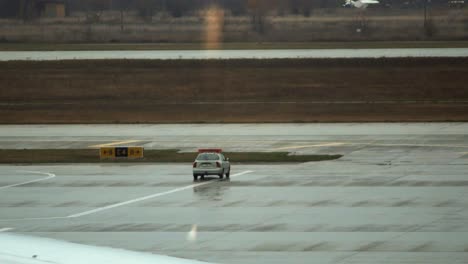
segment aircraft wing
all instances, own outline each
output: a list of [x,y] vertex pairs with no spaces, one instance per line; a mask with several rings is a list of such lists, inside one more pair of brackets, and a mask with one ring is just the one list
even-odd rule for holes
[[126,250],[100,247],[84,245],[60,241],[54,239],[30,237],[13,234],[0,233],[0,263],[3,264],[107,264],[109,263],[116,264],[207,264],[207,263],[194,260],[183,259],[160,255],[136,252]]

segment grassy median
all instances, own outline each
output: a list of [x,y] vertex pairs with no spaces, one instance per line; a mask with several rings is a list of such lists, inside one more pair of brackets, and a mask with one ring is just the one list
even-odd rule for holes
[[[352,49],[397,48],[461,48],[468,47],[468,41],[349,41],[345,42],[245,42],[241,43],[237,42],[232,42],[220,43],[216,49],[222,50],[271,49]],[[81,43],[77,44],[55,43],[0,43],[0,51],[85,51],[118,50],[204,50],[208,47],[205,43]]]
[[[175,149],[163,150],[145,150],[143,159],[121,159],[101,160],[99,154],[99,150],[95,149],[6,149],[0,150],[0,163],[7,164],[18,163],[22,164],[27,163],[101,163],[128,162],[156,162],[178,163],[193,162],[198,153],[182,153]],[[225,152],[225,156],[230,158],[230,161],[234,163],[250,163],[263,162],[267,163],[295,162],[304,162],[333,160],[342,157],[342,155],[291,155],[287,152]]]

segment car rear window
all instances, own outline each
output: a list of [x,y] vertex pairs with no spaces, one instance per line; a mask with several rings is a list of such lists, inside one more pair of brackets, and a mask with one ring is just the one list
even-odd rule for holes
[[197,160],[218,160],[219,158],[218,154],[204,153],[203,154],[199,154],[197,158]]

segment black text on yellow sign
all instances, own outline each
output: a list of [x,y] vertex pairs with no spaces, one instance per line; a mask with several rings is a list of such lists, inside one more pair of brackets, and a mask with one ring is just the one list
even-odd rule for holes
[[134,159],[139,158],[143,158],[144,156],[144,151],[143,147],[110,147],[112,148],[106,147],[102,147],[104,148],[100,148],[100,155],[101,159],[125,158]]

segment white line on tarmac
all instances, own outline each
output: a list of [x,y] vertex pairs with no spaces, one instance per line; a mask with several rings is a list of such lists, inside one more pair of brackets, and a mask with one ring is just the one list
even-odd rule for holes
[[337,146],[341,146],[350,143],[338,142],[330,142],[328,143],[314,144],[308,145],[294,146],[282,147],[278,148],[270,149],[270,151],[287,150],[292,149],[300,149],[314,147],[326,147]]
[[49,220],[62,219],[66,219],[70,217],[64,216],[60,217],[45,217],[27,218],[20,218],[4,219],[0,219],[0,222],[6,222],[23,221],[42,220]]
[[457,148],[468,148],[468,145],[456,145],[438,144],[412,144],[396,143],[392,144],[392,143],[385,144],[387,143],[371,143],[368,145],[377,146],[391,147],[393,146],[412,147],[438,147]]
[[367,143],[361,142],[358,143],[354,142],[353,143],[349,142],[329,142],[331,143],[313,144],[309,145],[291,146],[276,148],[268,150],[270,151],[289,150],[309,148],[318,147],[328,147],[348,145],[364,145],[382,147],[431,147],[438,148],[438,147],[442,148],[446,147],[447,148],[468,148],[468,145],[457,145],[435,144],[416,144],[394,143],[375,143],[371,142]]
[[[75,218],[92,214],[118,207],[150,199],[178,192],[196,187],[209,184],[217,181],[206,181],[208,182],[204,182],[196,184],[189,185],[184,187],[178,188],[164,192],[150,195],[139,198],[134,199],[123,202],[110,205],[103,207],[98,208],[80,213],[75,214],[67,216],[67,218]],[[254,171],[245,171],[243,172],[231,175],[231,177],[235,177],[239,176],[253,172]]]
[[1,227],[0,232],[4,232],[9,231],[15,229],[13,228],[2,228]]
[[[123,202],[114,204],[75,214],[67,216],[44,217],[30,218],[3,219],[0,219],[0,222],[23,221],[36,220],[50,220],[59,219],[76,218],[96,213],[118,207],[138,202],[170,194],[178,192],[200,186],[207,185],[218,181],[212,179],[211,181],[201,182],[203,183],[194,184],[160,193],[158,193],[138,198]],[[231,178],[236,177],[250,173],[254,171],[247,170],[230,176]]]
[[115,146],[128,144],[131,143],[141,142],[141,140],[128,140],[124,141],[121,141],[104,144],[100,144],[94,145],[89,146],[89,148],[93,148],[110,147]]
[[47,180],[56,177],[56,175],[51,173],[47,173],[35,171],[22,171],[24,172],[34,174],[48,175],[47,177],[38,179],[25,182],[9,185],[5,186],[1,186],[0,189],[4,189],[8,188],[13,187],[24,185],[30,183],[32,183]]

